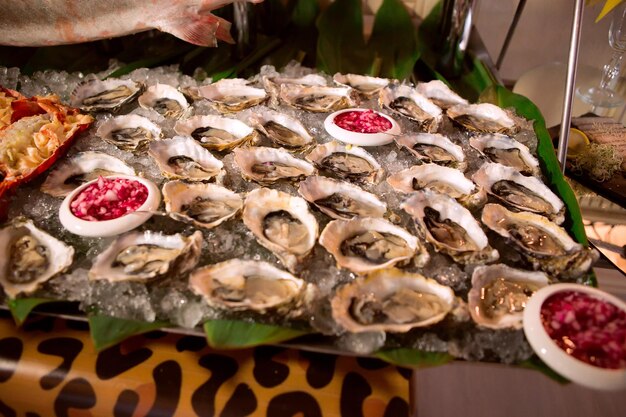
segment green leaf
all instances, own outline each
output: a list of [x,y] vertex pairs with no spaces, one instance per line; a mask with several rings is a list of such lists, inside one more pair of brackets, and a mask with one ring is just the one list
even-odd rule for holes
[[534,356],[529,359],[522,362],[517,365],[522,368],[535,370],[540,372],[557,382],[564,385],[570,383],[570,381],[554,371],[536,356]]
[[379,73],[372,74],[390,78],[405,79],[410,76],[419,57],[419,52],[417,46],[416,29],[408,12],[400,0],[384,0],[376,15],[371,37],[366,48],[374,51],[376,59],[381,61]]
[[204,323],[205,334],[209,345],[216,349],[238,349],[251,347],[263,344],[268,344],[279,343],[300,336],[311,333],[307,330],[296,329],[264,324],[230,320],[210,320]]
[[148,322],[124,319],[98,314],[92,314],[88,317],[90,328],[90,332],[95,348],[99,351],[116,344],[132,336],[141,334],[162,328],[171,326],[171,324],[162,321]]
[[40,305],[45,304],[57,302],[62,302],[62,300],[49,299],[43,298],[18,298],[14,299],[10,299],[8,302],[8,305],[15,322],[18,327],[22,325],[25,321],[33,309]]
[[455,358],[446,352],[430,352],[406,348],[398,348],[396,349],[382,350],[374,354],[381,359],[395,365],[416,368],[422,368],[442,365],[448,363]]

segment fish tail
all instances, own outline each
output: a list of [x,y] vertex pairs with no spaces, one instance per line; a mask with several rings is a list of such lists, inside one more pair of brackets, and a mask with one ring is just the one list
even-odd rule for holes
[[230,22],[209,13],[207,14],[195,14],[187,15],[182,19],[178,19],[167,22],[160,27],[160,30],[171,34],[187,42],[201,46],[208,46],[217,47],[217,39],[232,43],[234,42],[230,34]]

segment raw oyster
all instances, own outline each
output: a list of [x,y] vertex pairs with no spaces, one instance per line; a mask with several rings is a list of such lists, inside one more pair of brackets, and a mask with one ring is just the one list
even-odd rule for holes
[[298,192],[308,201],[316,205],[322,212],[335,219],[350,219],[356,216],[371,217],[383,217],[387,210],[386,204],[380,201],[375,195],[365,191],[358,186],[324,177],[318,176],[311,176],[304,181],[300,182]]
[[516,133],[519,129],[513,118],[503,109],[495,105],[488,103],[479,103],[481,104],[461,105],[456,105],[447,109],[447,116],[459,124],[470,130],[491,133],[499,133],[511,135]]
[[355,96],[354,90],[348,87],[335,87],[305,86],[293,84],[282,84],[280,88],[280,99],[285,103],[296,108],[312,112],[328,112],[356,106],[358,102]]
[[89,151],[77,154],[63,161],[52,170],[44,182],[41,187],[41,191],[55,197],[63,197],[67,195],[76,188],[84,183],[102,176],[107,176],[113,174],[135,175],[135,170],[117,158],[101,152],[95,152]]
[[270,107],[276,107],[279,105],[279,98],[281,85],[286,84],[294,84],[302,86],[320,86],[324,87],[327,86],[327,82],[326,78],[318,74],[309,74],[304,76],[295,78],[293,77],[286,77],[278,75],[272,76],[264,76],[262,79],[263,85],[265,89],[270,95]]
[[356,74],[346,74],[336,73],[333,77],[333,81],[338,84],[353,88],[367,98],[370,98],[377,94],[390,83],[389,79]]
[[503,237],[532,265],[535,270],[539,269],[553,276],[568,277],[577,277],[588,271],[598,256],[589,249],[574,241],[565,230],[542,216],[526,212],[515,213],[498,204],[487,204],[484,208],[482,214],[482,222],[489,228]]
[[379,100],[381,107],[387,108],[412,120],[418,123],[419,128],[427,132],[436,132],[443,118],[443,114],[441,109],[427,98],[408,85],[400,85],[394,84],[386,87],[380,91]]
[[44,283],[65,270],[72,264],[74,252],[73,248],[56,239],[35,226],[31,220],[23,218],[19,218],[0,230],[0,282],[6,295],[10,298],[14,298],[20,294],[29,294],[35,291]]
[[384,170],[372,155],[370,154],[361,147],[341,144],[335,141],[332,141],[323,145],[319,145],[311,152],[305,158],[315,165],[319,170],[337,178],[359,183],[367,182],[376,184],[381,180],[384,175]]
[[230,118],[212,115],[198,115],[182,121],[177,122],[174,129],[178,134],[191,137],[206,149],[220,151],[229,150],[241,145],[251,142],[255,139],[255,133],[253,128],[238,120]]
[[336,322],[346,330],[354,333],[375,331],[406,332],[413,328],[429,326],[442,320],[452,309],[455,302],[455,297],[451,288],[442,285],[433,280],[416,273],[409,273],[393,268],[372,272],[366,278],[360,277],[350,283],[339,288],[331,301],[332,315]]
[[296,119],[287,115],[270,110],[262,110],[253,114],[248,118],[249,123],[266,136],[276,145],[294,151],[301,151],[315,144],[315,140],[309,133],[305,127]]
[[140,106],[146,109],[152,109],[164,117],[176,119],[181,118],[189,112],[190,108],[189,104],[182,93],[172,86],[165,84],[158,84],[150,86],[137,100]]
[[541,272],[534,272],[512,268],[503,264],[495,264],[487,266],[480,266],[475,269],[472,275],[472,287],[468,294],[468,304],[470,313],[474,322],[482,326],[494,329],[509,328],[521,329],[523,312],[529,298],[539,289],[549,284],[548,276]]
[[564,203],[540,180],[534,177],[526,177],[513,168],[499,164],[487,162],[480,167],[472,177],[473,181],[484,188],[487,192],[505,204],[515,209],[527,211],[547,216],[558,224],[562,223],[564,219]]
[[387,181],[397,192],[410,193],[424,189],[430,189],[449,196],[455,199],[460,203],[471,210],[480,207],[486,203],[487,199],[486,191],[464,176],[462,172],[456,169],[442,166],[435,164],[422,164],[398,172],[387,178]]
[[282,179],[297,181],[315,173],[315,169],[312,165],[305,161],[294,157],[287,151],[281,148],[257,147],[251,147],[246,149],[240,148],[235,149],[234,156],[235,163],[239,166],[243,177],[263,185],[270,184]]
[[309,210],[307,202],[301,198],[292,196],[283,192],[266,188],[258,188],[249,193],[244,203],[243,222],[252,232],[260,244],[274,253],[287,268],[290,272],[295,273],[303,259],[309,254],[316,242],[318,234],[318,225],[316,219]]
[[184,274],[191,270],[198,263],[202,244],[202,234],[199,230],[187,237],[181,234],[167,235],[158,232],[146,231],[144,232],[130,232],[119,237],[105,250],[97,256],[89,272],[90,280],[106,280],[110,282],[129,281],[144,281]]
[[146,118],[138,115],[129,114],[112,118],[101,124],[96,133],[97,136],[125,151],[136,151],[141,150],[145,147],[147,143],[161,136],[161,128]]
[[262,103],[267,97],[266,90],[249,86],[245,79],[223,79],[209,85],[200,87],[197,92],[203,97],[210,100],[213,106],[222,113],[236,112]]
[[418,83],[415,90],[429,99],[442,109],[446,109],[455,105],[467,105],[468,101],[454,92],[443,82],[439,80],[433,80],[431,81]]
[[174,138],[155,141],[151,142],[148,154],[154,159],[164,175],[168,178],[177,179],[184,179],[190,181],[204,181],[209,180],[222,174],[223,163],[206,150],[190,137],[176,136]]
[[487,238],[480,225],[474,218],[470,212],[450,197],[430,190],[417,191],[401,205],[402,209],[412,216],[420,233],[430,242],[434,245],[435,249],[452,257],[456,262],[466,264],[494,262],[499,257],[499,253],[490,246]]
[[416,256],[415,262],[417,266],[424,266],[429,258],[425,248],[421,246],[418,239],[405,230],[381,218],[358,217],[351,220],[332,220],[323,231],[318,242],[333,255],[339,267],[346,268],[358,274],[364,274],[375,270],[387,268],[404,261],[409,261]]
[[237,215],[243,207],[243,199],[236,193],[220,185],[202,183],[196,184],[189,184],[179,181],[170,181],[163,186],[162,191],[164,198],[166,211],[176,219],[189,220],[199,227],[210,229]]
[[85,111],[115,111],[125,104],[131,101],[142,91],[142,85],[131,80],[124,80],[111,78],[103,81],[98,79],[91,79],[80,84],[71,92],[70,103],[71,107],[77,107]]
[[191,274],[189,281],[189,287],[195,293],[203,297],[206,302],[213,307],[235,311],[251,310],[263,313],[270,309],[286,311],[297,309],[303,302],[309,286],[306,282],[266,262],[249,260],[232,259],[221,263],[205,266],[195,270]]
[[479,151],[493,162],[514,168],[524,175],[540,176],[541,172],[538,160],[532,155],[527,147],[516,140],[504,135],[498,134],[485,134],[470,138],[470,145]]
[[458,145],[454,144],[450,139],[440,134],[426,133],[419,133],[412,135],[404,135],[395,139],[397,144],[404,147],[419,159],[420,163],[433,163],[458,169],[464,171],[467,166],[462,148]]

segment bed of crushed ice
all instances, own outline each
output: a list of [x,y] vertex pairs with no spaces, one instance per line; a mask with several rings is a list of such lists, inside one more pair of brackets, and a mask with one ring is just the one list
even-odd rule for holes
[[[329,296],[337,285],[354,279],[354,274],[337,268],[333,258],[318,244],[306,262],[305,272],[299,276],[319,287],[319,299],[313,310],[306,314],[302,323],[286,323],[284,319],[270,314],[263,316],[247,313],[226,313],[213,310],[188,290],[186,276],[158,284],[126,283],[111,284],[104,281],[88,281],[87,274],[92,260],[112,242],[113,238],[83,238],[67,232],[59,222],[58,209],[62,200],[38,191],[44,176],[19,189],[10,207],[10,218],[20,215],[32,218],[37,226],[77,249],[71,270],[51,281],[35,295],[80,302],[81,310],[97,307],[102,313],[119,317],[150,321],[157,319],[167,320],[180,327],[190,329],[197,328],[205,320],[219,317],[288,325],[309,325],[322,334],[331,336],[331,348],[361,354],[368,354],[382,347],[411,347],[428,351],[446,351],[459,358],[513,363],[527,358],[533,353],[521,331],[479,329],[470,321],[460,321],[452,317],[432,327],[413,330],[405,334],[387,334],[380,332],[341,334],[330,314]],[[203,230],[204,242],[199,266],[235,258],[264,260],[282,267],[275,256],[258,244],[241,220],[231,220],[212,230]],[[67,104],[73,88],[86,78],[83,74],[47,71],[28,76],[21,74],[17,68],[0,68],[0,85],[18,90],[27,96],[55,93]],[[95,136],[96,129],[111,114],[97,114],[95,124],[75,142],[68,154],[89,150],[101,151],[122,159],[142,175],[161,186],[165,181],[153,160],[145,153],[135,154],[123,151]],[[436,253],[431,250],[431,261],[422,269],[412,269],[449,286],[466,301],[473,267],[454,264],[448,257]],[[209,84],[209,79],[199,82],[172,66],[152,69],[138,69],[123,77],[149,85],[164,83],[180,88]],[[390,175],[413,165],[416,161],[408,152],[391,145],[368,149]],[[376,194],[387,203],[399,225],[413,231],[411,220],[399,208],[400,196],[383,180],[379,185],[365,185],[365,189]],[[322,127],[326,115],[304,112],[282,105],[278,110],[296,117],[306,126],[320,144],[332,139]],[[223,185],[237,192],[245,192],[260,186],[242,179],[231,153],[216,154],[224,163],[227,173]],[[473,173],[481,162],[477,152],[469,147],[468,136],[447,123],[442,132],[461,145],[468,158],[469,165],[466,175]],[[164,216],[155,216],[140,228],[158,230],[166,233],[191,232],[194,228]],[[174,120],[165,119],[154,111],[140,108],[136,103],[125,112],[147,117],[161,126],[165,137],[174,137]],[[491,244],[501,251],[501,261],[516,261],[518,255],[490,236]],[[536,137],[528,127],[515,137],[532,150],[536,149]],[[205,99],[193,103],[193,114],[218,114]],[[283,70],[285,76],[299,76],[312,70],[293,65]],[[286,182],[273,187],[297,196],[297,187]],[[312,210],[322,230],[330,219],[316,210]],[[395,117],[405,133],[414,129],[408,121]],[[253,108],[237,113],[235,117],[245,122]],[[376,100],[361,103],[361,107],[379,108]],[[258,77],[275,70],[271,67],[264,67]]]

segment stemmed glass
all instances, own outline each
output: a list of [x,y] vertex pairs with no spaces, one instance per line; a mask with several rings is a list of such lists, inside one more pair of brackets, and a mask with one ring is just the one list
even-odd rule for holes
[[579,87],[577,90],[578,97],[583,101],[594,106],[608,108],[621,106],[625,102],[620,94],[616,93],[614,89],[619,78],[623,56],[626,51],[626,5],[622,4],[615,8],[611,14],[612,18],[608,34],[609,44],[613,50],[613,54],[610,61],[603,68],[603,74],[599,86],[589,88]]

